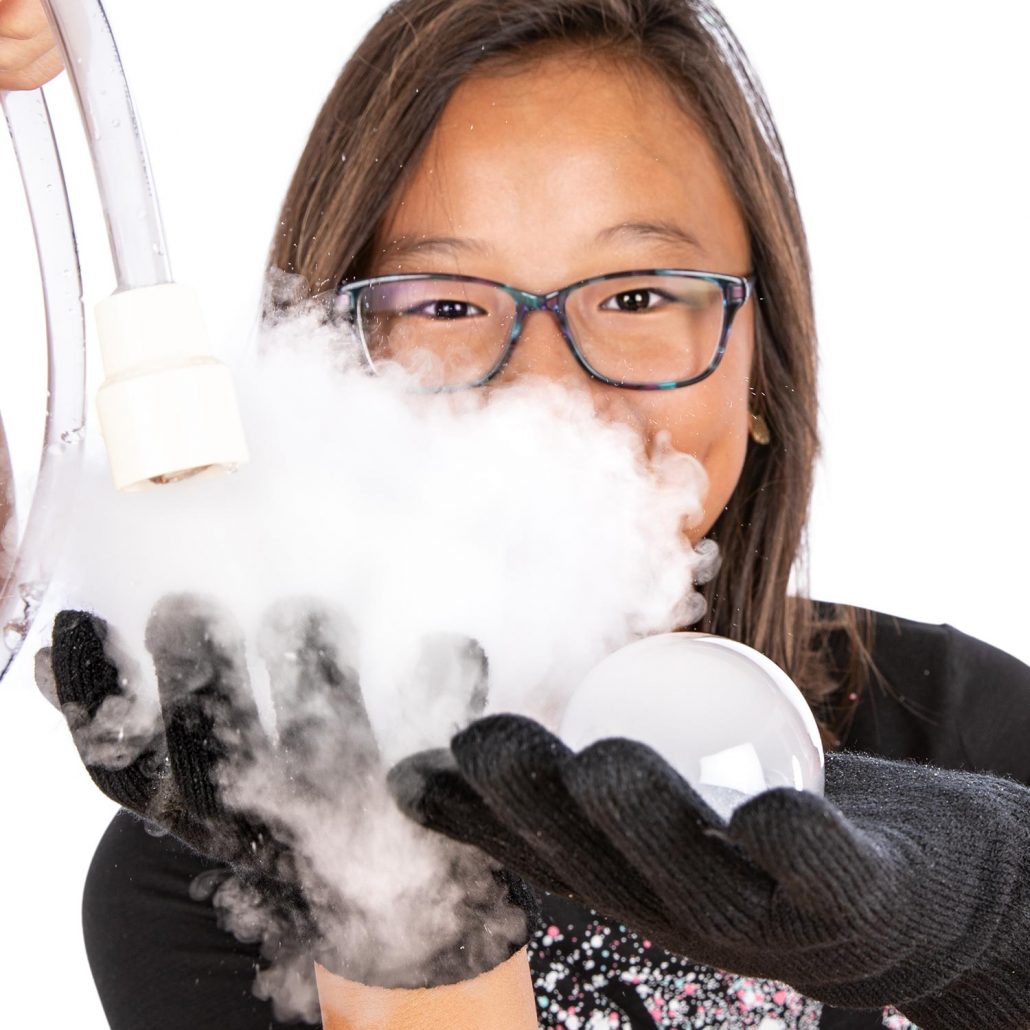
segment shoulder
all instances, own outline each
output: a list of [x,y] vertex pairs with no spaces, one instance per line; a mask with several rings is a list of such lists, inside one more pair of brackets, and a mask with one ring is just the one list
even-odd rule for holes
[[[960,768],[1009,775],[1030,783],[1030,667],[1002,650],[946,624],[923,623],[888,614],[859,610],[871,625],[871,655],[874,668],[858,702],[844,746],[896,758],[912,758],[948,768]],[[846,666],[850,641],[838,633],[830,641],[836,664]],[[827,615],[840,607],[817,603],[816,610]]]
[[180,1030],[185,1026],[208,1026],[214,1012],[221,1030],[285,1026],[274,1020],[271,1004],[256,997],[251,988],[261,957],[259,943],[242,944],[220,927],[217,913],[205,890],[197,891],[203,876],[211,889],[224,878],[225,868],[193,852],[170,835],[152,837],[141,820],[123,810],[114,818],[97,847],[84,887],[82,911],[84,942],[94,980],[111,1028],[146,1027],[150,1030]]

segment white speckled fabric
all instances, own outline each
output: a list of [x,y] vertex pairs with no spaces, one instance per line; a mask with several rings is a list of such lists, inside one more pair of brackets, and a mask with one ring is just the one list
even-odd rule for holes
[[[541,1027],[568,1030],[682,1030],[710,1027],[768,1030],[819,1030],[822,1004],[806,998],[787,985],[749,978],[689,963],[619,925],[608,925],[593,914],[583,923],[562,919],[540,927],[529,947]],[[891,1030],[917,1030],[911,1022],[893,1010],[884,1011],[883,1026]]]

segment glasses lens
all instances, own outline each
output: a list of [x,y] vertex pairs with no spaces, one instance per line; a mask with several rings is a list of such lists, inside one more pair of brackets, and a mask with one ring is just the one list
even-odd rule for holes
[[571,332],[585,361],[601,376],[626,385],[658,385],[692,379],[704,373],[715,359],[724,325],[724,305],[722,288],[716,281],[671,274],[621,277],[585,284],[567,297],[566,312]]
[[437,277],[373,284],[361,292],[358,307],[358,325],[375,368],[385,363],[394,362],[416,377],[428,389],[472,385],[491,373],[505,349],[516,313],[515,302],[504,291],[489,285]]

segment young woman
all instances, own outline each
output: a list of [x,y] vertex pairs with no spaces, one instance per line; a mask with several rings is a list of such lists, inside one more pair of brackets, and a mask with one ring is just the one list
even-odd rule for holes
[[[454,760],[410,765],[398,791],[411,814],[438,829],[481,845],[549,895],[529,952],[541,1025],[575,1027],[865,1027],[907,1025],[893,1005],[925,1027],[1030,1026],[1028,859],[1030,828],[1027,736],[1030,669],[958,632],[788,597],[788,578],[801,549],[816,450],[815,336],[805,239],[786,162],[769,111],[735,39],[708,3],[685,0],[407,0],[388,9],[345,67],[317,121],[284,203],[270,264],[304,277],[313,293],[337,289],[368,315],[360,324],[370,352],[405,361],[407,351],[389,329],[390,306],[417,295],[430,322],[477,322],[475,360],[453,363],[439,353],[440,386],[487,389],[526,374],[561,379],[586,391],[599,412],[636,428],[650,445],[660,432],[701,461],[711,482],[703,517],[692,534],[716,539],[723,559],[698,628],[743,641],[769,655],[799,683],[840,761],[828,762],[831,804],[806,806],[771,795],[725,826],[661,767],[633,748],[595,749],[576,761],[536,726],[517,720],[486,720],[455,741]],[[206,904],[191,901],[186,888],[211,862],[122,813],[100,844],[86,889],[84,914],[91,964],[112,1027],[272,1027],[271,1010],[249,993],[256,955],[219,931]],[[676,315],[689,305],[717,316],[697,319],[696,346],[684,354]],[[627,353],[628,321],[646,318],[646,346]],[[508,333],[521,304],[520,332]]]

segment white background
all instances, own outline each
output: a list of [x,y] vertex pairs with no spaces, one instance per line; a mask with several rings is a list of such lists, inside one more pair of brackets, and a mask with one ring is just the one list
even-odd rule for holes
[[[812,594],[957,626],[1030,660],[1023,594],[1030,565],[1024,506],[1030,335],[1024,300],[1030,279],[1026,107],[1030,84],[1025,54],[1030,14],[1009,0],[983,0],[977,5],[880,0],[854,5],[812,0],[727,0],[721,5],[765,82],[794,173],[812,247],[822,354],[822,418],[825,443],[811,527]],[[226,350],[246,335],[279,203],[309,126],[335,74],[380,5],[301,0],[290,3],[182,0],[168,5],[109,0],[107,5],[147,135],[177,277],[202,289],[215,337]],[[3,806],[0,852],[0,1025],[106,1026],[85,966],[78,917],[81,884],[95,843],[113,810],[82,771],[60,717],[35,694],[25,656],[0,686],[0,796]],[[11,157],[0,138],[0,377],[10,395],[14,375],[29,375],[42,335],[33,250]],[[68,174],[77,212],[88,308],[114,287],[103,253],[103,229],[83,155],[69,144]],[[70,144],[79,144],[62,83],[52,94]]]

